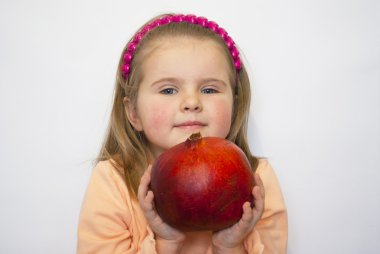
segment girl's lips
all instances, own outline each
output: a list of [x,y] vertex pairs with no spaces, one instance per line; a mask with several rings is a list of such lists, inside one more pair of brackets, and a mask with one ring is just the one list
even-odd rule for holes
[[196,129],[201,128],[205,126],[206,126],[206,124],[198,121],[186,121],[188,122],[178,123],[180,124],[176,124],[173,126],[179,128],[184,129]]

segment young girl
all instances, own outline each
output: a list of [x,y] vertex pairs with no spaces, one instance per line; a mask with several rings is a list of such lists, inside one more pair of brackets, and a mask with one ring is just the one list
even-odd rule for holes
[[[142,27],[125,46],[118,68],[114,101],[109,129],[86,192],[82,207],[78,231],[78,253],[254,253],[286,253],[287,243],[287,214],[280,188],[275,174],[267,161],[252,156],[247,141],[247,123],[250,100],[250,82],[234,42],[225,30],[212,21],[192,15],[173,15],[169,14],[156,17]],[[211,136],[229,139],[238,145],[245,153],[255,174],[255,185],[252,191],[255,199],[254,208],[247,201],[242,208],[242,217],[237,223],[229,228],[216,232],[181,232],[165,223],[156,212],[154,206],[154,194],[149,190],[150,176],[150,165],[162,152],[179,143],[185,141],[193,132],[200,132],[204,137]]]

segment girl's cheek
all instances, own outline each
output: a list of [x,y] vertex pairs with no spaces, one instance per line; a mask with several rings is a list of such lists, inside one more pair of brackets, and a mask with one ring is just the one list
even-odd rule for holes
[[231,119],[233,109],[232,102],[233,101],[225,100],[216,101],[213,107],[215,110],[216,117],[222,121],[229,119]]
[[164,127],[164,126],[169,124],[170,122],[169,112],[169,108],[164,105],[160,104],[157,104],[150,108],[149,112],[150,112],[151,123],[152,127],[158,128],[159,127]]
[[213,105],[213,112],[209,112],[211,113],[210,117],[214,119],[215,126],[217,126],[217,135],[221,137],[225,137],[227,136],[229,132],[231,127],[232,113],[232,103],[223,100]]

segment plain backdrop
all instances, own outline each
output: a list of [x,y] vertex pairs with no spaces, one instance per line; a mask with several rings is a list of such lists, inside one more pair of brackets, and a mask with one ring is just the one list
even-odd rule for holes
[[282,187],[289,214],[289,254],[345,253],[379,253],[380,245],[380,39],[380,2],[375,0],[341,0],[183,1],[154,1],[0,0],[0,253],[75,253],[77,225],[81,202],[93,167],[93,161],[99,150],[109,118],[117,63],[124,45],[137,28],[153,16],[166,12],[194,13],[216,21],[225,28],[240,47],[252,80],[253,96],[249,130],[250,144],[256,155],[267,157],[276,171]]

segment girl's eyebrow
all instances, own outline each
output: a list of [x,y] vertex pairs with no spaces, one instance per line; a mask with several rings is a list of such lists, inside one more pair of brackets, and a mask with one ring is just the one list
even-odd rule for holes
[[205,78],[207,79],[203,79],[201,80],[201,84],[205,84],[213,82],[221,83],[224,87],[225,86],[227,85],[223,80],[214,78]]
[[154,86],[158,84],[166,82],[169,83],[173,83],[177,84],[181,81],[179,79],[171,77],[164,77],[166,78],[162,78],[153,82],[151,85],[152,86]]
[[[177,84],[182,83],[182,80],[177,78],[171,77],[165,77],[163,78],[162,78],[153,82],[151,85],[152,87],[157,85],[161,83],[166,83]],[[223,86],[227,86],[227,85],[223,80],[215,78],[206,78],[198,81],[199,83],[203,85],[205,84],[214,82],[222,84]]]

